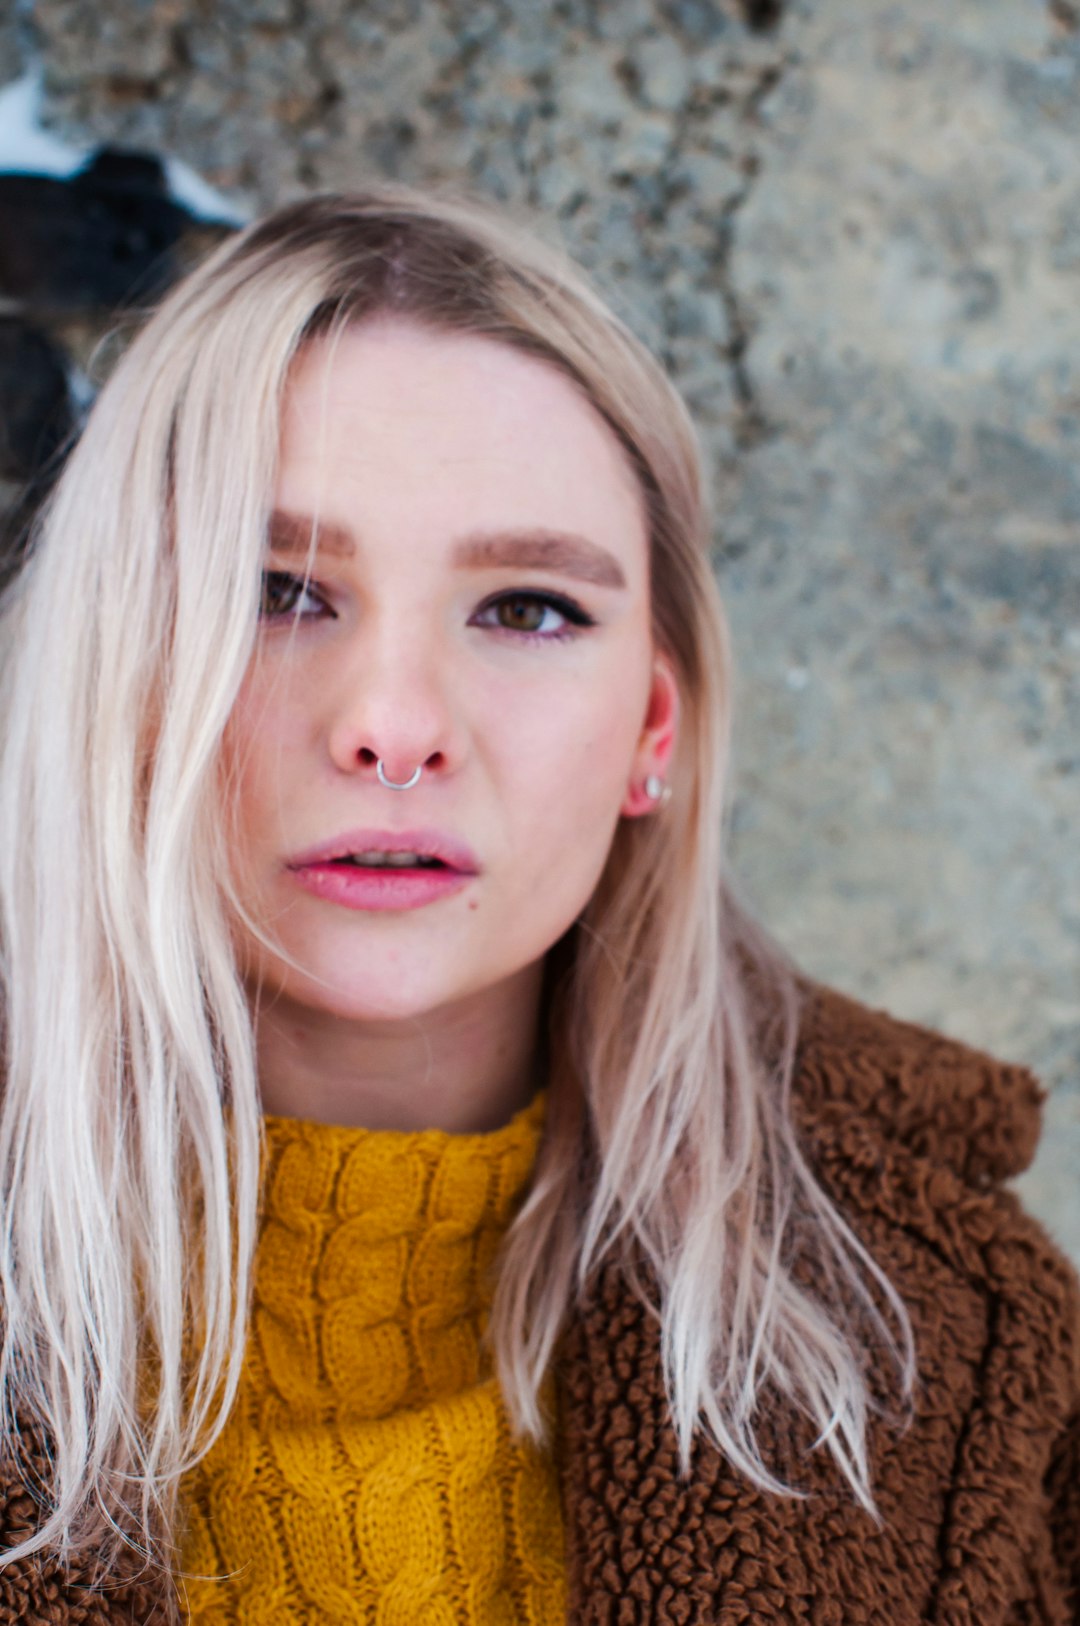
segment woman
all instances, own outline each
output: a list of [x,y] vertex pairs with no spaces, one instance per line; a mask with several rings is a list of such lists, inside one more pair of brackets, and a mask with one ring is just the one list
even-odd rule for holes
[[391,191],[293,204],[229,243],[163,304],[106,385],[3,610],[2,927],[5,971],[3,1477],[0,1621],[687,1621],[1064,1622],[1077,1619],[1077,1291],[1073,1272],[1000,1184],[1034,1149],[1038,1090],[1028,1074],[808,983],[738,905],[722,853],[731,676],[691,428],[662,373],[569,265],[482,209]]

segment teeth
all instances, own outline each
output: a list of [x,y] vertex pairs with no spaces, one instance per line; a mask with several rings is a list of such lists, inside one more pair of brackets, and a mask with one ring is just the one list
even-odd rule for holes
[[349,855],[343,860],[358,866],[371,867],[405,868],[410,867],[442,867],[439,860],[422,856],[414,853],[377,851],[373,850]]

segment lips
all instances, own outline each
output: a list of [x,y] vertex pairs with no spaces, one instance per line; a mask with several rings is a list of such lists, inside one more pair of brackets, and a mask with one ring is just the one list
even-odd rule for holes
[[424,828],[394,831],[369,828],[358,828],[347,831],[316,844],[287,860],[286,867],[295,870],[348,858],[356,854],[375,851],[390,853],[413,853],[426,858],[437,859],[449,869],[464,875],[474,875],[480,871],[475,856],[465,843],[444,831],[432,828]]

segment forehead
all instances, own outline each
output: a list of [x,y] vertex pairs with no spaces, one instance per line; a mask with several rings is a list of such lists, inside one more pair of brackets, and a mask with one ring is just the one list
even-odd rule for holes
[[483,336],[438,332],[399,318],[379,318],[309,342],[292,366],[283,404],[277,506],[299,513],[317,511],[340,520],[372,510],[416,523],[438,518],[451,530],[507,523],[622,535],[629,550],[645,547],[646,523],[640,484],[616,434],[573,381],[555,365]]

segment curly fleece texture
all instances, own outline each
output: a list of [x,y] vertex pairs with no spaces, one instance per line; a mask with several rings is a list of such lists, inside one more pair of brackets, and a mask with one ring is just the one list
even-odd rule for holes
[[811,1452],[810,1428],[779,1409],[759,1429],[767,1461],[808,1495],[802,1499],[770,1497],[750,1487],[708,1444],[697,1445],[688,1479],[682,1481],[662,1384],[658,1328],[614,1268],[605,1274],[565,1340],[561,1373],[566,1446],[564,1493],[569,1544],[569,1620],[574,1626],[807,1622],[819,1626],[904,1626],[933,1622],[948,1626],[1063,1626],[1080,1621],[1080,1496],[1078,1492],[1080,1300],[1074,1271],[999,1181],[1027,1165],[1037,1138],[1041,1091],[1031,1074],[820,988],[803,1017],[795,1106],[811,1162],[910,1307],[920,1372],[913,1420],[905,1432],[875,1419],[869,1449],[881,1526],[857,1507],[826,1452]]
[[[705,1441],[695,1447],[689,1477],[682,1479],[662,1381],[657,1325],[614,1265],[606,1269],[567,1327],[558,1364],[562,1423],[559,1451],[568,1542],[568,1621],[574,1626],[734,1626],[738,1623],[805,1622],[818,1626],[1077,1626],[1080,1621],[1080,1291],[1074,1271],[1001,1182],[1027,1165],[1037,1140],[1041,1092],[1031,1073],[817,987],[803,1017],[794,1104],[807,1155],[851,1222],[906,1299],[913,1320],[920,1368],[914,1415],[906,1431],[877,1419],[871,1424],[870,1456],[881,1525],[859,1509],[824,1451],[812,1451],[808,1426],[778,1406],[760,1425],[765,1457],[806,1495],[787,1499],[757,1492]],[[95,1566],[90,1554],[63,1575],[54,1563],[29,1560],[0,1570],[0,1626],[19,1621],[83,1626],[162,1621],[167,1607],[160,1579],[133,1563],[106,1588],[87,1590]],[[11,1467],[0,1478],[0,1547],[16,1540],[33,1518],[34,1505]],[[27,1435],[27,1453],[44,1467],[43,1444]]]

